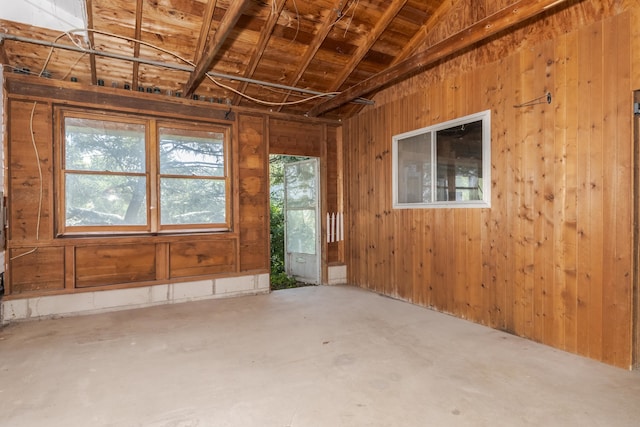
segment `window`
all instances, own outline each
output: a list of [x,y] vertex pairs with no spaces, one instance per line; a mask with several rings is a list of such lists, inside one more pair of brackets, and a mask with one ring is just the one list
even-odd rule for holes
[[152,118],[132,118],[127,116],[86,114],[73,111],[64,111],[60,114],[61,134],[59,171],[58,224],[59,234],[114,233],[155,233],[159,232],[229,230],[229,196],[230,182],[227,163],[229,131],[226,127],[200,123],[160,121]]
[[394,136],[393,141],[393,208],[460,207],[490,207],[490,110],[432,126]]

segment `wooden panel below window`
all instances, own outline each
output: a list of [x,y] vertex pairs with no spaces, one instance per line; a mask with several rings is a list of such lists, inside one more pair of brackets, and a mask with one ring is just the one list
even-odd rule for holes
[[80,288],[112,284],[155,280],[156,252],[155,244],[145,245],[121,245],[76,247],[76,287]]
[[32,252],[32,248],[19,248],[10,250],[9,254],[11,258],[9,268],[11,279],[11,294],[17,294],[28,292],[37,292],[55,290],[59,290],[64,288],[64,248],[60,247],[41,247]]
[[170,278],[174,278],[212,274],[227,272],[235,270],[236,258],[235,240],[219,240],[215,241],[203,241],[171,243],[169,251]]

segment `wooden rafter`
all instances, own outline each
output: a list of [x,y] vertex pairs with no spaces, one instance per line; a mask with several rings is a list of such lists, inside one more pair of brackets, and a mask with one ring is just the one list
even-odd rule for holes
[[452,0],[447,0],[442,3],[413,37],[403,48],[400,52],[394,59],[391,64],[392,66],[404,60],[416,52],[416,51],[425,41],[431,31],[437,24],[451,9],[454,3]]
[[[276,10],[272,10],[266,24],[263,28],[258,42],[255,48],[251,58],[244,73],[244,78],[251,78],[254,73],[267,45],[280,16],[287,2],[283,0],[277,6]],[[248,82],[243,82],[239,88],[239,92],[244,93],[248,85]],[[237,105],[240,101],[240,95],[236,94],[232,104]]]
[[[94,29],[93,18],[93,9],[92,0],[86,0],[87,24],[87,28],[91,30]],[[90,63],[91,81],[93,85],[97,84],[96,58],[92,52],[89,56]],[[92,31],[88,31],[88,35],[87,35],[91,49],[95,48],[94,38],[94,34]]]
[[221,21],[215,34],[211,41],[206,45],[205,54],[201,56],[189,78],[185,86],[184,92],[187,97],[192,95],[195,90],[204,78],[206,73],[212,65],[216,55],[220,49],[240,17],[243,11],[248,4],[250,0],[238,0],[230,3],[230,5]]
[[217,0],[209,0],[207,3],[203,18],[203,23],[201,27],[193,60],[195,64],[199,61],[205,48],[209,34],[210,33],[214,14],[217,3]]
[[[290,86],[295,87],[299,81],[322,44],[333,27],[338,13],[341,15],[347,7],[347,3],[342,0],[335,0],[334,5],[327,14],[316,34],[313,40],[307,48],[300,62],[296,71],[289,80],[287,84]],[[289,97],[289,93],[284,98],[282,102],[286,102]]]
[[[142,13],[143,5],[143,0],[136,0],[135,22],[135,26],[134,35],[135,40],[140,40],[141,38]],[[138,87],[139,67],[139,62],[135,61],[133,62],[132,81],[132,89],[134,90]],[[135,41],[134,48],[134,57],[138,58],[140,54],[140,43]]]
[[328,92],[332,92],[339,89],[344,82],[357,66],[402,8],[406,4],[407,0],[394,0],[392,4],[388,5],[384,13],[373,29],[366,36],[364,42],[360,44],[340,73],[336,77],[329,88]]
[[568,0],[521,0],[508,7],[502,9],[494,14],[479,21],[454,35],[403,61],[355,85],[336,96],[317,105],[307,113],[311,116],[317,116],[341,106],[359,97],[364,96],[384,86],[402,79],[442,59],[462,50],[544,12],[550,8],[561,4]]

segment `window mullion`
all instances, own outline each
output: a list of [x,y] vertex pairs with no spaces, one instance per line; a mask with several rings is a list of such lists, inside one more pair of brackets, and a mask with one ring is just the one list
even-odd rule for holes
[[437,201],[437,186],[438,182],[437,165],[437,143],[436,138],[437,132],[433,130],[430,134],[431,166],[430,164],[431,182],[431,198],[430,203],[433,203]]

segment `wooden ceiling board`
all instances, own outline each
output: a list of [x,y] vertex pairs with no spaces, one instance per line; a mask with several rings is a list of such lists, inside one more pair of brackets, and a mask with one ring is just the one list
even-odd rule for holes
[[436,9],[444,2],[442,1],[409,0],[407,3],[399,13],[398,18],[419,27],[423,25]]
[[[159,89],[163,95],[174,94],[192,83],[194,93],[206,98],[222,99],[233,98],[233,104],[303,114],[326,102],[326,98],[292,106],[265,106],[251,102],[203,77],[206,71],[324,92],[345,91],[440,42],[461,30],[512,4],[525,4],[515,0],[190,0],[86,0],[94,29],[140,40],[161,47],[199,65],[197,73],[173,70],[159,64],[185,66],[183,62],[172,55],[139,43],[95,33],[93,37],[96,50],[159,63],[154,65],[75,52],[55,50],[47,67],[53,78],[68,78],[72,74],[81,82],[90,82],[92,78],[91,59],[93,55],[95,77],[109,86],[114,82],[121,86],[127,83]],[[6,39],[2,44],[3,54],[2,61],[12,67],[25,67],[39,72],[49,51],[48,47]],[[277,103],[300,100],[301,92],[266,87],[257,84],[219,78],[221,83],[241,90],[249,96]],[[54,42],[59,32],[0,20],[0,31],[7,34]],[[346,104],[322,113],[328,118],[359,111],[362,105]],[[71,45],[67,38],[60,38],[58,43]]]

